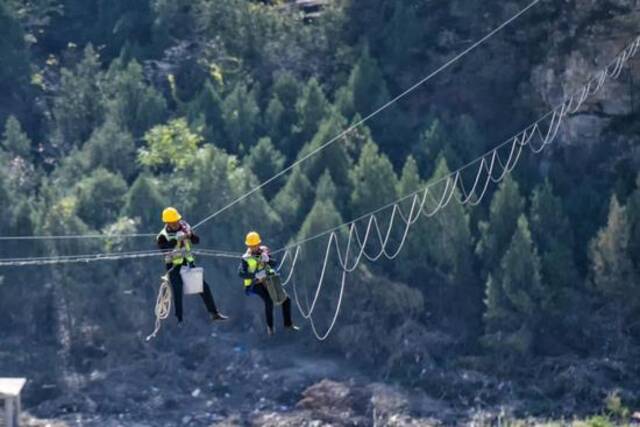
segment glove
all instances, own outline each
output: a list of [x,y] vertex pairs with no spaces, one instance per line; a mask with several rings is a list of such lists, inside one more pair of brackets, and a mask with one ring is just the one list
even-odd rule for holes
[[176,233],[176,237],[178,241],[182,241],[186,239],[187,239],[188,236],[187,233],[183,232],[184,231],[179,231]]
[[261,262],[264,263],[268,263],[270,259],[270,257],[268,253],[264,252],[262,252],[260,258]]
[[265,270],[261,270],[255,274],[255,279],[259,281],[260,281],[266,278],[267,274]]

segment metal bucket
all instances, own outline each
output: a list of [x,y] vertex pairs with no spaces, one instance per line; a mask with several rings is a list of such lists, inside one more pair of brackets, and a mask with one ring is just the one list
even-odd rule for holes
[[203,292],[203,267],[197,267],[191,268],[186,266],[182,266],[180,272],[183,282],[183,294],[186,295],[198,294]]

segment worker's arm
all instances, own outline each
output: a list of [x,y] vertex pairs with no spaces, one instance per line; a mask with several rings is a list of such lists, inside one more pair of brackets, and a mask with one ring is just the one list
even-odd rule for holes
[[254,279],[255,277],[255,273],[250,273],[248,270],[248,265],[246,261],[242,260],[240,265],[238,269],[238,274],[241,278],[246,279]]
[[199,244],[200,240],[199,235],[198,237],[195,233],[191,232],[190,239],[191,243],[196,245]]
[[165,236],[160,235],[157,240],[157,244],[160,250],[165,251],[166,251],[174,249],[177,244],[177,241],[173,240],[172,241],[168,241],[165,237]]
[[268,247],[264,246],[262,247],[261,248],[261,255],[262,261],[274,270],[276,270],[279,264],[276,258],[275,258],[271,255],[270,250]]

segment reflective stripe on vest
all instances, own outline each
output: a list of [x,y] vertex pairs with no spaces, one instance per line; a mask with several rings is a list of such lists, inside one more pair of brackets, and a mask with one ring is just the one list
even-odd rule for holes
[[[252,274],[257,272],[257,271],[266,269],[268,272],[272,271],[271,267],[268,264],[266,265],[260,261],[260,256],[254,256],[248,253],[245,253],[242,258],[246,262],[248,266],[247,272]],[[253,279],[244,279],[244,286],[247,287],[253,283]]]
[[[157,237],[163,236],[169,242],[173,241],[177,242],[176,248],[165,256],[165,261],[167,264],[182,265],[186,257],[187,262],[194,262],[195,260],[191,252],[191,242],[187,239],[182,241],[178,241],[177,236],[177,232],[170,233],[165,226],[160,232]],[[178,251],[174,250],[178,248]]]

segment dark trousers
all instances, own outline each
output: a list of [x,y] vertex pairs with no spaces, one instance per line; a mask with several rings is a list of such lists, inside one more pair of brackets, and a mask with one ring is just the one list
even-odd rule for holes
[[[180,323],[183,319],[183,306],[182,302],[183,294],[183,282],[180,273],[180,267],[178,266],[169,271],[169,277],[172,288],[175,311],[175,315]],[[209,286],[205,280],[203,286],[203,291],[200,295],[209,313],[213,314],[218,312],[216,305]]]
[[[260,283],[258,283],[253,286],[252,292],[259,296],[263,301],[265,305],[265,314],[267,325],[272,328],[274,323],[273,316],[273,302],[265,286]],[[288,296],[282,304],[284,323],[285,327],[292,326],[291,307],[291,301]]]

